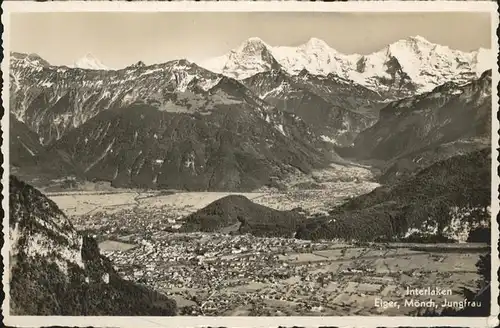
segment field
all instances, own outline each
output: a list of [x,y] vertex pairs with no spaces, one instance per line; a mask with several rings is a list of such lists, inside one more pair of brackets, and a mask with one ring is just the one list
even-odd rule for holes
[[[348,199],[368,192],[380,185],[372,181],[374,176],[368,168],[360,166],[348,166],[333,164],[327,169],[316,171],[309,175],[298,174],[283,182],[283,189],[265,187],[250,193],[224,192],[196,192],[120,189],[108,188],[104,190],[91,190],[90,183],[80,186],[75,190],[69,190],[53,192],[46,190],[45,194],[55,202],[69,216],[89,215],[96,212],[115,213],[123,210],[138,209],[162,209],[173,212],[180,216],[184,216],[204,207],[216,200],[229,195],[242,195],[256,203],[278,210],[289,210],[300,206],[312,214],[324,212],[329,208]],[[105,189],[101,185],[99,189]]]

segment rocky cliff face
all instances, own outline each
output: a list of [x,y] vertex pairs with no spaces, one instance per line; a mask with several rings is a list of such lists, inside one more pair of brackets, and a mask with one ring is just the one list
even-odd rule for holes
[[9,250],[10,308],[11,314],[20,315],[118,315],[122,316],[133,315],[174,315],[176,311],[175,302],[156,292],[122,279],[117,275],[110,261],[100,254],[96,241],[89,237],[79,234],[55,204],[34,188],[11,175],[9,183]]

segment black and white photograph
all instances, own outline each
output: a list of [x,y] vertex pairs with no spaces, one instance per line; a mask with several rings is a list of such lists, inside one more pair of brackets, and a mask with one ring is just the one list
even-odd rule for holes
[[32,315],[42,319],[30,327],[41,325],[44,317],[148,317],[247,318],[250,327],[252,318],[304,318],[355,317],[467,318],[490,324],[496,319],[498,284],[491,276],[497,265],[498,226],[494,219],[498,213],[498,127],[496,6],[486,2],[482,10],[445,10],[442,4],[434,10],[324,10],[251,10],[218,11],[188,10],[130,10],[105,2],[72,7],[59,5],[52,10],[29,10],[14,1],[4,7],[3,107],[4,199],[4,310],[11,321]]

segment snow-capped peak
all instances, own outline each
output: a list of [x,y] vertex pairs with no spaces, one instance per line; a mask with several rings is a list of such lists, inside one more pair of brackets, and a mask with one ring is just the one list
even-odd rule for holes
[[238,49],[233,51],[233,53],[244,53],[248,55],[249,55],[253,54],[257,52],[257,53],[265,49],[271,48],[270,46],[261,39],[257,37],[251,37],[241,44],[238,48]]
[[267,45],[261,38],[257,37],[252,37],[248,38],[244,44],[249,44],[247,43],[254,44],[260,44]]
[[312,37],[301,47],[308,49],[324,50],[329,51],[333,50],[326,42],[320,39],[313,37]]
[[223,73],[233,78],[242,79],[249,77],[260,72],[267,71],[277,68],[278,63],[276,61],[271,52],[272,47],[258,37],[251,37],[245,41],[237,48],[231,51],[226,55],[198,63],[202,67],[217,73]]
[[85,56],[79,59],[75,62],[73,66],[76,68],[86,69],[97,70],[109,70],[110,68],[106,66],[98,59],[90,53],[87,53]]
[[333,74],[342,78],[353,81],[376,91],[390,90],[394,83],[399,85],[403,79],[411,92],[425,92],[447,81],[465,79],[470,78],[471,73],[478,76],[484,71],[492,68],[494,62],[492,58],[490,49],[482,49],[472,52],[465,52],[451,49],[447,46],[432,43],[421,35],[407,37],[389,44],[382,49],[367,55],[352,54],[348,55],[338,52],[324,41],[313,37],[298,47],[284,46],[271,46],[255,36],[247,40],[229,54],[200,63],[202,67],[240,80],[260,72],[272,70],[278,63],[288,74],[297,75],[304,69],[312,74],[325,76]]
[[397,57],[397,54],[401,54],[402,51],[407,53],[406,55],[416,56],[419,57],[423,55],[427,56],[437,47],[441,47],[442,49],[449,48],[441,46],[430,42],[426,39],[420,36],[412,36],[392,43],[381,51],[388,51],[389,55],[395,54]]
[[272,47],[272,54],[281,65],[291,74],[297,74],[304,69],[313,74],[320,75],[327,75],[331,73],[338,74],[344,72],[354,65],[360,56],[356,54],[350,55],[343,55],[331,47],[324,41],[315,37],[311,37],[307,42],[297,47]]
[[419,35],[415,35],[417,36],[412,36],[407,39],[409,40],[420,43],[432,43],[425,38]]

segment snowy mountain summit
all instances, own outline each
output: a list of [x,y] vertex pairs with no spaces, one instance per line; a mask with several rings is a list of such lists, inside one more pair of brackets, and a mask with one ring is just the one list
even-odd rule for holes
[[429,91],[439,85],[448,81],[465,82],[473,78],[479,77],[485,70],[490,69],[494,63],[491,49],[480,49],[476,51],[466,52],[451,49],[446,46],[435,44],[420,36],[412,36],[392,43],[380,50],[367,55],[353,54],[346,55],[332,48],[324,41],[314,37],[298,47],[282,46],[271,46],[259,38],[253,37],[245,41],[237,48],[233,50],[228,54],[198,63],[205,68],[238,79],[243,79],[258,73],[268,71],[280,66],[289,74],[297,75],[304,69],[315,75],[325,76],[332,74],[352,81],[379,92],[393,92],[397,90],[404,95]]
[[240,45],[239,47],[222,56],[210,59],[204,62],[200,63],[200,66],[217,73],[223,73],[230,77],[240,79],[245,79],[258,73],[268,71],[280,66],[274,57],[271,51],[273,48],[258,37],[251,37]]
[[88,53],[83,57],[81,58],[76,61],[75,62],[73,66],[75,68],[87,69],[96,70],[110,70],[110,68],[106,66],[98,59],[90,53]]

